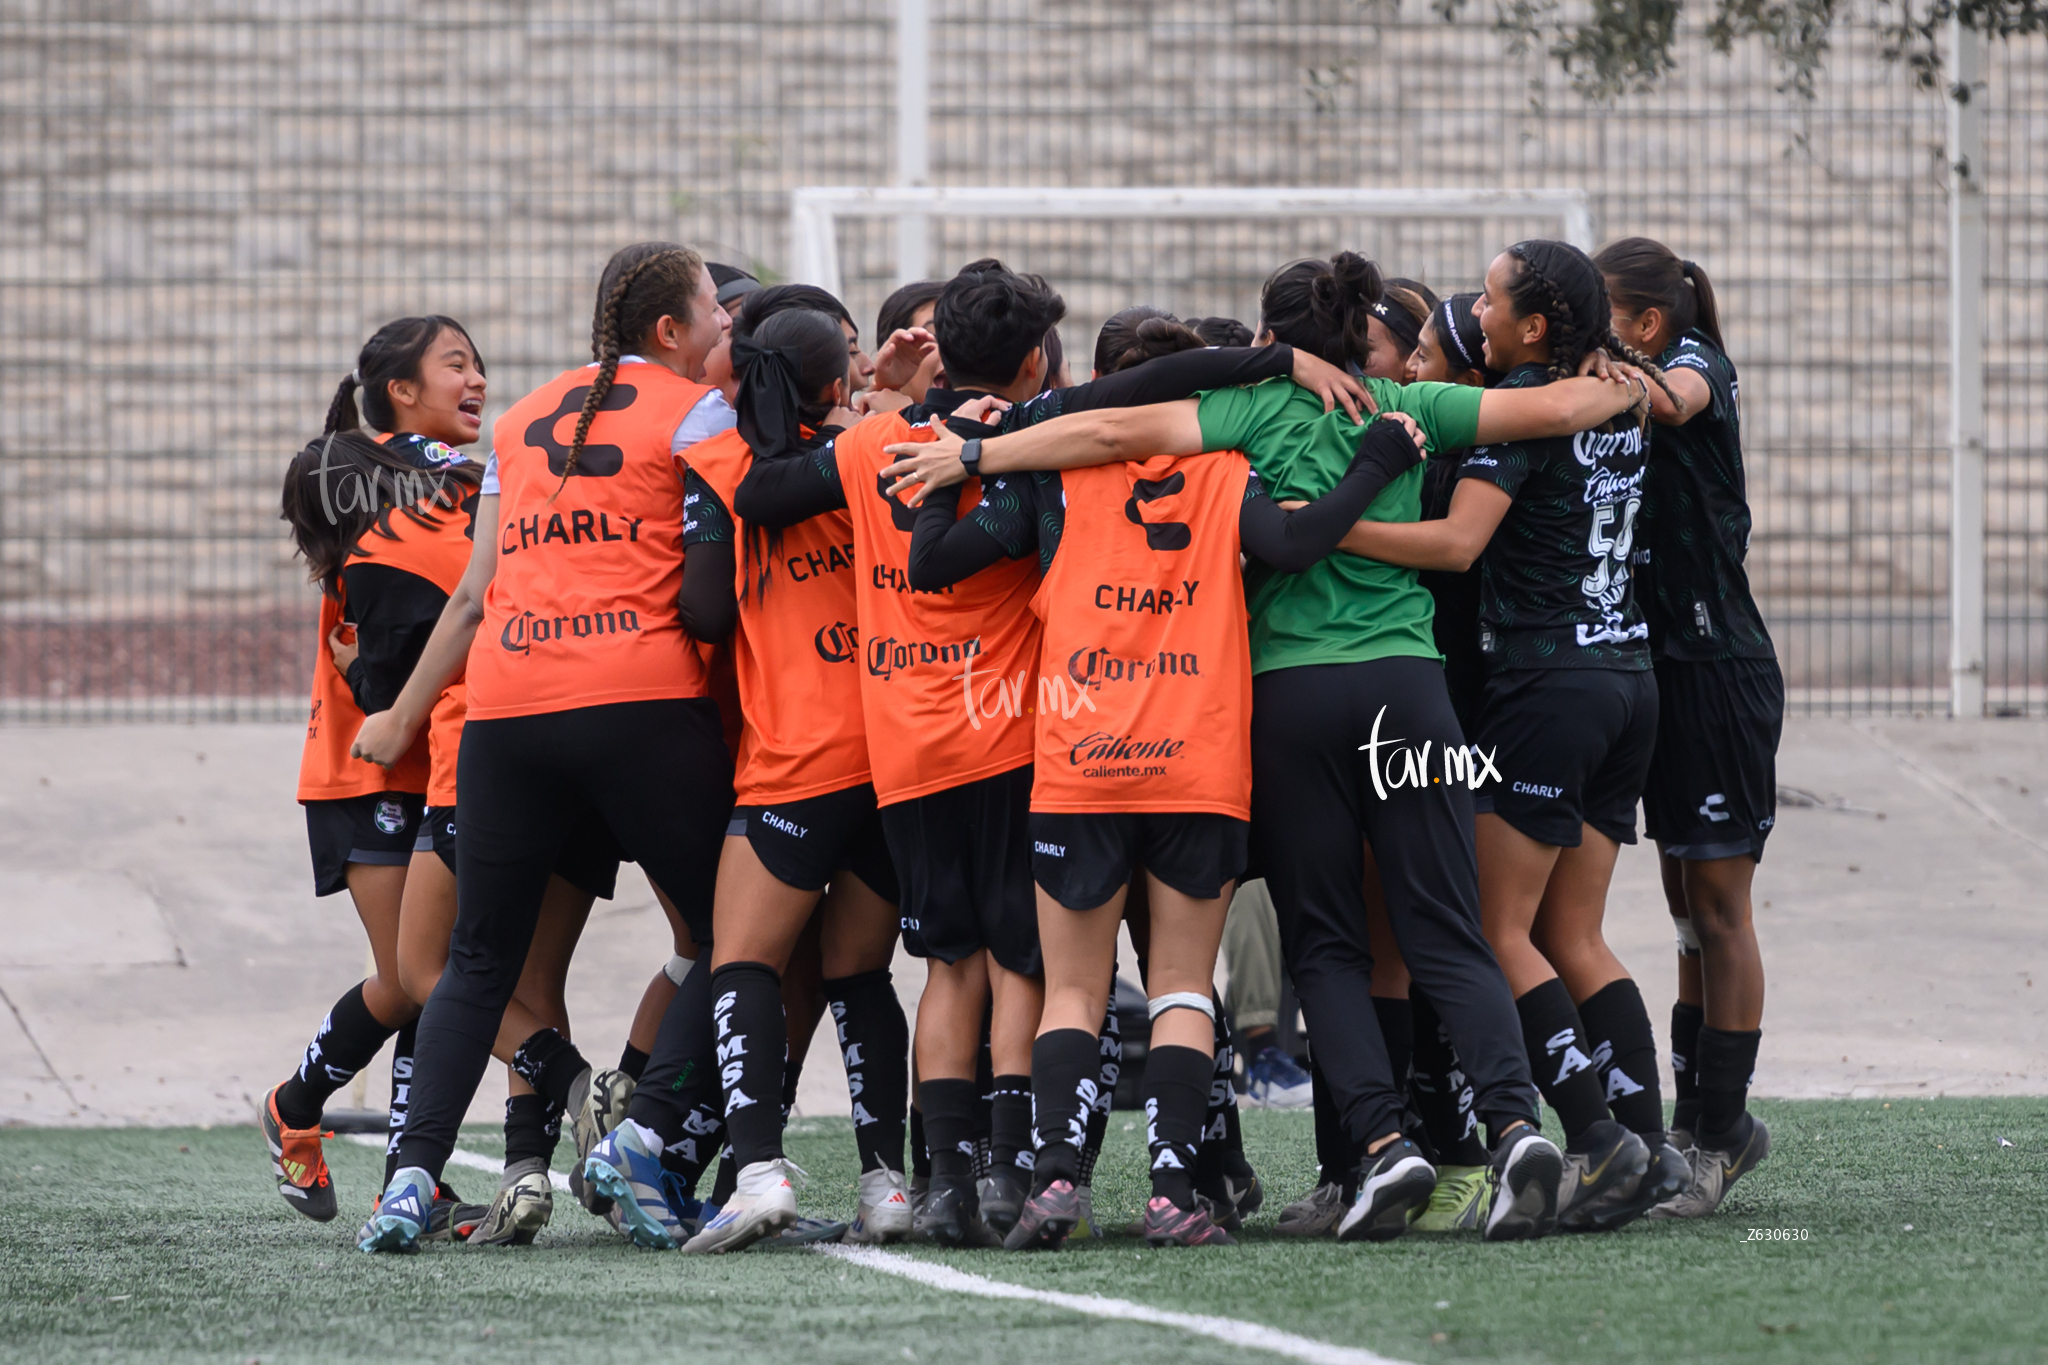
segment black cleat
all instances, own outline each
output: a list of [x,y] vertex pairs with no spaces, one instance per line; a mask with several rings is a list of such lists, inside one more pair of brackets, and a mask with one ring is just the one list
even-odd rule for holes
[[1436,1172],[1412,1141],[1399,1137],[1361,1164],[1359,1193],[1338,1224],[1339,1241],[1390,1241],[1407,1232],[1413,1211],[1426,1207],[1437,1181]]

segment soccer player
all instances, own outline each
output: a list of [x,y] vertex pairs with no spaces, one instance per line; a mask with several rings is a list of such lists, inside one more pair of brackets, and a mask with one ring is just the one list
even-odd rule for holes
[[[368,339],[329,407],[324,435],[295,456],[283,485],[282,514],[323,595],[311,703],[298,794],[306,812],[317,896],[348,889],[370,940],[377,971],[334,1003],[294,1075],[267,1093],[260,1114],[280,1192],[292,1206],[319,1222],[333,1218],[338,1206],[320,1143],[323,1104],[397,1034],[392,1065],[394,1128],[403,1125],[417,1007],[402,987],[399,964],[401,905],[429,778],[428,744],[413,745],[390,770],[352,759],[347,748],[366,705],[374,707],[403,681],[415,645],[412,600],[447,592],[467,554],[465,502],[473,498],[478,474],[457,449],[477,439],[487,384],[483,366],[466,331],[452,317],[430,316],[396,319]],[[454,1206],[452,1191],[437,1190],[434,1233],[446,1236]],[[360,434],[365,418],[379,439]]]
[[[426,1201],[450,1151],[529,949],[550,866],[578,817],[595,810],[630,856],[674,899],[697,945],[711,943],[710,886],[731,801],[731,762],[701,656],[679,621],[683,495],[674,454],[732,424],[730,405],[701,379],[705,359],[729,326],[701,257],[672,243],[641,243],[615,255],[600,283],[593,338],[596,366],[570,369],[515,404],[495,426],[496,495],[484,490],[471,563],[398,701],[362,724],[353,752],[376,763],[394,762],[408,750],[433,698],[466,663],[469,709],[461,746],[462,819],[458,827],[458,913],[448,964],[420,1019],[412,1112],[398,1154],[400,1168],[359,1239],[363,1251],[406,1250],[424,1230]],[[685,1078],[708,1079],[713,1067],[708,998],[688,983],[710,973],[701,958],[664,1017],[661,1039],[631,1103],[673,1112],[676,1130],[694,1097]],[[618,1097],[564,1039],[531,1060],[539,1092],[576,1114],[579,1155],[588,1154]]]
[[1693,1189],[1653,1211],[1653,1216],[1697,1217],[1714,1212],[1735,1180],[1761,1162],[1769,1150],[1769,1130],[1745,1110],[1760,1037],[1765,978],[1752,920],[1751,882],[1775,819],[1775,753],[1783,723],[1784,689],[1772,642],[1752,595],[1744,566],[1751,526],[1741,449],[1736,371],[1725,353],[1712,283],[1701,268],[1646,237],[1612,243],[1595,257],[1611,295],[1615,335],[1660,360],[1670,392],[1653,394],[1649,463],[1638,527],[1639,602],[1646,618],[1660,700],[1658,729],[1644,794],[1647,833],[1658,845],[1665,893],[1679,938],[1679,998],[1672,1015],[1672,1057],[1677,1090],[1672,1139],[1690,1156]]
[[[1151,384],[1179,385],[1178,392],[1296,369],[1334,393],[1344,380],[1330,365],[1290,352],[1264,360],[1244,351],[1191,351],[1177,369],[1046,392],[1044,337],[1064,313],[1064,302],[1042,281],[984,259],[965,266],[940,296],[931,322],[950,389],[927,391],[927,404],[876,415],[799,460],[756,461],[735,494],[734,512],[771,530],[844,507],[853,515],[863,713],[874,782],[902,890],[901,915],[905,946],[928,961],[928,980],[915,1028],[918,1094],[933,1164],[931,1193],[917,1219],[918,1232],[950,1246],[1007,1231],[1026,1192],[1018,1158],[1030,1155],[1029,1061],[1040,1010],[1039,957],[1027,830],[1033,739],[1030,718],[1039,642],[1029,603],[1037,588],[1037,564],[1027,559],[994,566],[947,592],[917,592],[908,581],[913,510],[888,495],[880,476],[887,443],[934,439],[946,414],[973,398],[1013,404],[1000,420],[1011,425],[1094,404],[1145,397]],[[976,1059],[984,1003],[988,1006],[996,1092],[1012,1097],[993,1114],[991,1173],[977,1190],[971,1169]],[[998,426],[958,420],[965,434],[994,434]]]
[[[1031,1195],[1004,1244],[1011,1249],[1060,1246],[1081,1218],[1077,1187],[1099,1080],[1099,1038],[1133,866],[1141,866],[1147,883],[1147,988],[1153,1025],[1144,1083],[1152,1188],[1142,1231],[1153,1246],[1231,1243],[1194,1187],[1195,1168],[1213,1074],[1215,957],[1232,886],[1244,869],[1248,841],[1250,669],[1239,551],[1286,571],[1301,571],[1329,552],[1388,480],[1420,459],[1409,434],[1390,421],[1365,442],[1348,475],[1318,504],[1288,514],[1264,495],[1242,455],[1212,460],[1162,459],[994,481],[965,519],[957,516],[958,488],[942,490],[918,511],[911,553],[912,588],[940,592],[1000,562],[1036,555],[1044,578],[1032,606],[1043,622],[1030,828],[1047,996],[1030,1067],[1038,1141]],[[1103,328],[1119,342],[1110,372],[1201,344],[1195,334],[1153,310],[1128,310]]]
[[[1280,917],[1284,948],[1323,1070],[1335,1089],[1349,1136],[1364,1153],[1359,1198],[1344,1218],[1358,1237],[1394,1227],[1430,1197],[1435,1173],[1399,1129],[1397,1092],[1372,1008],[1363,883],[1367,840],[1377,856],[1390,920],[1410,970],[1440,1008],[1475,1087],[1475,1110],[1492,1130],[1494,1198],[1484,1234],[1493,1241],[1541,1236],[1553,1227],[1562,1159],[1536,1128],[1535,1098],[1511,995],[1481,931],[1467,780],[1442,780],[1468,753],[1447,699],[1429,628],[1431,602],[1411,571],[1335,555],[1296,575],[1247,570],[1254,680],[1252,824]],[[1206,392],[1200,400],[1075,415],[985,440],[979,455],[984,474],[1236,449],[1245,453],[1274,497],[1311,500],[1332,488],[1356,456],[1362,429],[1286,384]],[[1633,399],[1625,384],[1585,377],[1526,393],[1365,381],[1379,408],[1409,413],[1435,449],[1582,430],[1627,409]],[[1261,336],[1342,364],[1363,355],[1366,317],[1380,290],[1377,268],[1348,252],[1331,261],[1301,261],[1278,270],[1262,291]],[[936,433],[926,444],[897,443],[891,489],[959,481],[962,440]],[[1421,473],[1396,479],[1367,512],[1368,521],[1415,519]]]
[[1408,363],[1417,346],[1421,330],[1438,304],[1437,296],[1418,281],[1397,278],[1384,280],[1380,297],[1371,304],[1367,321],[1366,350],[1360,369],[1365,376],[1408,382]]
[[[1482,444],[1464,460],[1446,517],[1407,525],[1360,524],[1345,548],[1388,563],[1461,572],[1477,560],[1482,570],[1480,645],[1488,673],[1477,727],[1478,751],[1501,772],[1500,786],[1478,798],[1477,841],[1481,907],[1488,937],[1515,993],[1531,1070],[1568,1136],[1560,1224],[1571,1230],[1610,1230],[1685,1189],[1687,1164],[1665,1137],[1653,1035],[1638,991],[1600,934],[1606,893],[1620,844],[1633,842],[1635,811],[1657,726],[1657,693],[1630,564],[1647,460],[1642,427],[1619,419],[1567,437]],[[1504,375],[1492,394],[1539,388],[1571,374],[1595,345],[1656,372],[1646,359],[1612,335],[1606,287],[1589,257],[1564,242],[1526,240],[1494,259],[1477,307],[1487,365]],[[1611,1054],[1603,1071],[1579,1009],[1593,1013]]]
[[[738,1250],[795,1223],[797,1210],[782,1167],[785,1019],[781,975],[814,913],[820,922],[826,993],[842,1039],[861,1157],[860,1210],[850,1234],[858,1242],[898,1241],[910,1232],[910,1204],[902,1172],[909,1032],[888,971],[897,932],[895,875],[877,813],[855,671],[852,529],[846,513],[826,514],[773,535],[731,517],[731,498],[760,451],[788,459],[850,424],[848,359],[836,316],[807,309],[769,311],[771,289],[753,297],[747,334],[733,338],[731,368],[738,374],[738,428],[693,446],[687,454],[683,617],[698,640],[731,641],[744,717],[733,814],[719,868],[711,990],[721,1059],[727,1134],[739,1172],[735,1193],[684,1247],[694,1252]],[[654,1178],[658,1164],[630,1123],[613,1132],[588,1160],[605,1187],[626,1206],[618,1181],[637,1164]]]

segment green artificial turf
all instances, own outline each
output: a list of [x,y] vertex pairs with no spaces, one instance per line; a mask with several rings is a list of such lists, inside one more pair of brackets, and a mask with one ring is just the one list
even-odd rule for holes
[[[992,1279],[1252,1321],[1409,1361],[2048,1361],[2048,1099],[1774,1102],[1757,1106],[1774,1130],[1773,1155],[1713,1220],[1491,1248],[1472,1238],[1409,1238],[1382,1247],[1288,1242],[1269,1234],[1278,1207],[1313,1181],[1311,1130],[1306,1114],[1247,1113],[1247,1148],[1270,1190],[1241,1248],[1159,1252],[1118,1236],[1053,1255],[911,1252]],[[1046,1305],[968,1298],[800,1251],[701,1258],[633,1251],[560,1194],[554,1224],[530,1250],[431,1247],[417,1257],[363,1257],[351,1241],[381,1171],[380,1153],[343,1140],[328,1144],[345,1214],[327,1226],[303,1221],[276,1196],[256,1129],[0,1130],[0,1356],[8,1361],[598,1361],[707,1358],[757,1361],[1192,1362],[1273,1358],[1167,1328],[1083,1318]],[[844,1121],[807,1121],[792,1129],[789,1154],[811,1172],[806,1211],[851,1216],[856,1158]],[[1098,1175],[1096,1208],[1112,1227],[1138,1212],[1143,1164],[1137,1116],[1118,1112]],[[480,1198],[492,1183],[483,1172],[450,1168],[458,1190]],[[474,1130],[464,1146],[491,1154],[496,1135]],[[1798,1241],[1751,1241],[1752,1228],[1790,1232]]]

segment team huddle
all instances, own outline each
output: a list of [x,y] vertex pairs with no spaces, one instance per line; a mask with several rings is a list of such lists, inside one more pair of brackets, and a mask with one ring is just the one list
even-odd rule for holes
[[[1352,253],[1284,265],[1264,282],[1257,325],[1130,307],[1103,325],[1088,382],[1074,383],[1056,331],[1066,306],[1046,281],[986,259],[889,296],[867,355],[848,309],[821,288],[769,285],[664,241],[619,250],[598,281],[592,354],[507,409],[480,464],[485,365],[454,318],[406,317],[377,331],[284,480],[283,514],[323,598],[301,785],[318,895],[348,890],[371,940],[376,972],[342,996],[260,1114],[281,1195],[314,1220],[340,1212],[321,1144],[325,1101],[394,1042],[385,1183],[357,1240],[370,1253],[441,1239],[524,1245],[553,1217],[552,1159],[568,1121],[576,1200],[640,1247],[705,1252],[833,1239],[1050,1249],[1101,1232],[1090,1191],[1123,1061],[1114,991],[1120,933],[1136,948],[1149,1028],[1140,1086],[1152,1192],[1133,1233],[1156,1246],[1225,1245],[1266,1197],[1240,1141],[1233,1047],[1249,1044],[1214,984],[1227,918],[1265,913],[1306,1037],[1320,1180],[1279,1215],[1279,1233],[1383,1242],[1417,1230],[1516,1240],[1711,1213],[1770,1145],[1747,1105],[1764,995],[1749,889],[1773,821],[1783,682],[1743,568],[1749,532],[1733,371],[1707,275],[1656,242],[1631,237],[1590,256],[1562,241],[1521,241],[1489,263],[1481,290],[1441,297]],[[563,988],[580,930],[626,860],[642,866],[672,926],[674,955],[647,982],[617,1066],[593,1065],[572,1041]],[[1670,1119],[1644,999],[1601,935],[1608,884],[1641,802],[1679,939]],[[809,1041],[829,1010],[845,1070],[861,1171],[852,1223],[804,1217],[782,1139]],[[489,1201],[465,1203],[442,1177],[490,1060],[508,1065],[504,1175]],[[898,943],[927,967],[913,1032],[890,973]]]

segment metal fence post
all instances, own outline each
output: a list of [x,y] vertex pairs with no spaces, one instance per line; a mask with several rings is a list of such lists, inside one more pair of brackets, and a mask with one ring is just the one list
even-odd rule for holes
[[[929,83],[930,33],[928,0],[899,0],[897,27],[897,124],[896,185],[921,188],[929,183]],[[929,265],[929,218],[923,213],[905,213],[897,218],[897,283],[927,278]]]
[[1950,714],[1956,717],[1980,717],[1985,711],[1985,486],[1982,303],[1986,242],[1983,210],[1982,63],[1980,35],[1957,19],[1950,19],[1949,32],[1953,79],[1948,106],[1950,271],[1949,309],[1950,377],[1949,439],[1951,459],[1950,595]]

